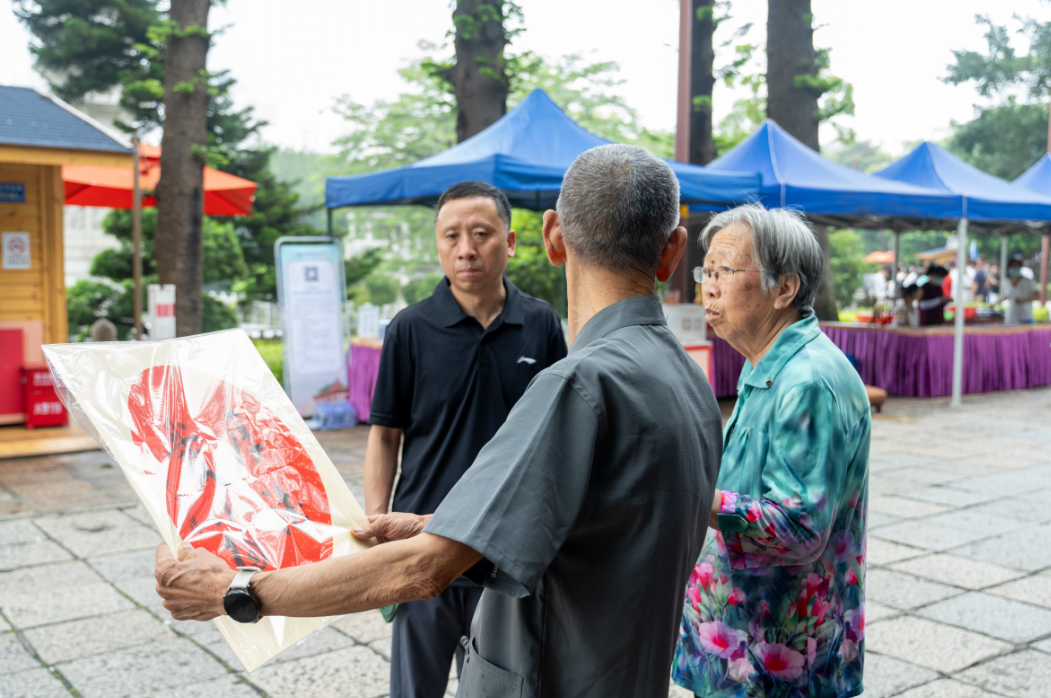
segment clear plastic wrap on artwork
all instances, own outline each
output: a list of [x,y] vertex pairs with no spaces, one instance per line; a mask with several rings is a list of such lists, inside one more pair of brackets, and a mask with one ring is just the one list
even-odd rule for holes
[[[368,547],[350,535],[350,528],[368,523],[364,513],[243,330],[232,330],[165,341],[50,345],[43,347],[59,394],[74,419],[94,436],[119,465],[173,552],[183,545],[209,550],[233,568],[281,569],[353,553]],[[246,669],[251,671],[334,619],[266,617],[257,624],[240,624],[223,615],[214,621]]]

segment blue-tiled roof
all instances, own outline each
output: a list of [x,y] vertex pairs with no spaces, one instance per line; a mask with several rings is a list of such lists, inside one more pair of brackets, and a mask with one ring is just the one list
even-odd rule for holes
[[69,107],[30,88],[4,86],[0,85],[0,144],[11,145],[116,152],[133,152],[130,148],[113,138],[83,115]]

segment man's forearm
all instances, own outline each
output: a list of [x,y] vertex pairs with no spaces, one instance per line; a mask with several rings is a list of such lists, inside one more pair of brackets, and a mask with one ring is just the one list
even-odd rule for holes
[[433,598],[457,577],[479,561],[482,556],[468,546],[440,536],[422,534],[411,539],[387,543],[356,554],[307,565],[257,574],[252,580],[252,591],[261,602],[263,614],[297,617],[316,617],[358,612],[407,601]]
[[364,465],[364,490],[366,515],[387,514],[398,466],[398,453],[401,441],[402,430],[374,425],[370,429]]

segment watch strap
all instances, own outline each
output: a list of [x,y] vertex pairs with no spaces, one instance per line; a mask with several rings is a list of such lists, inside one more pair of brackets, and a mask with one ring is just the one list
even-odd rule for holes
[[241,590],[248,591],[252,576],[260,570],[257,568],[246,568],[242,569],[239,569],[229,586],[227,591],[234,590]]

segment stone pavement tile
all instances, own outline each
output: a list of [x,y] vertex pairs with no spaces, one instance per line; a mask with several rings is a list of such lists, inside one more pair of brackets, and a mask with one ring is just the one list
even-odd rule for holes
[[130,609],[135,606],[107,583],[96,583],[29,593],[7,594],[0,597],[0,607],[14,626],[22,629],[104,614],[117,611]]
[[272,661],[277,662],[292,661],[306,657],[329,652],[355,645],[352,639],[330,627],[326,627],[317,632],[312,634],[290,649],[278,655]]
[[872,533],[874,537],[929,550],[941,551],[986,538],[995,534],[936,524],[929,519],[907,520],[881,527]]
[[902,560],[920,556],[928,553],[928,551],[883,540],[870,535],[867,540],[866,549],[866,554],[869,564],[876,565],[887,565]]
[[955,487],[976,492],[987,492],[1003,496],[1008,496],[1051,487],[1051,473],[1042,468],[1028,468],[967,479],[954,484]]
[[1007,653],[1013,649],[1013,645],[975,633],[920,618],[906,616],[874,623],[866,623],[865,644],[866,650],[908,661],[914,664],[946,674],[951,674],[995,655]]
[[873,497],[869,499],[868,509],[870,513],[875,512],[901,518],[915,518],[935,515],[951,511],[952,507],[890,495]]
[[1042,501],[1038,502],[1021,497],[1010,497],[996,500],[971,508],[970,511],[979,512],[998,516],[1014,518],[1019,520],[1037,524],[1051,522],[1051,490],[1042,490],[1040,496]]
[[938,485],[953,482],[961,482],[972,476],[955,471],[926,465],[921,467],[907,467],[890,470],[881,471],[881,475],[897,477],[930,485]]
[[148,550],[120,553],[98,557],[87,558],[87,562],[106,580],[113,581],[135,577],[152,576],[154,572],[156,557],[155,550]]
[[1009,655],[972,668],[959,674],[955,678],[978,686],[993,693],[1014,698],[1047,698],[1049,685],[1051,687],[1051,656],[1034,651],[1028,650]]
[[1035,575],[985,590],[990,594],[1051,609],[1051,576],[1041,575]]
[[889,569],[910,574],[946,584],[976,590],[1002,583],[1025,575],[1019,571],[950,554],[933,554],[892,564]]
[[386,622],[379,611],[368,611],[360,613],[349,614],[334,622],[332,626],[347,634],[361,644],[367,644],[377,639],[388,638],[392,636],[392,624]]
[[41,512],[54,512],[69,508],[115,503],[119,501],[87,482],[69,479],[56,482],[30,482],[6,485],[15,494]]
[[40,542],[34,542],[0,547],[0,571],[74,559],[72,555],[53,541],[45,540]]
[[911,689],[899,695],[895,698],[1000,698],[977,687],[949,679],[942,679]]
[[121,509],[124,513],[139,522],[147,526],[153,527],[154,523],[146,509],[140,504],[134,507]]
[[1039,642],[1033,643],[1030,646],[1031,648],[1040,650],[1049,654],[1051,654],[1051,639],[1047,639]]
[[29,593],[79,585],[103,582],[98,574],[82,561],[73,561],[0,573],[0,604],[7,594]]
[[60,680],[44,668],[37,668],[10,674],[4,675],[0,684],[0,695],[4,698],[70,698],[70,694]]
[[1027,524],[1016,519],[982,513],[968,509],[966,510],[949,512],[928,517],[925,522],[950,528],[956,528],[990,536],[999,535],[1028,526]]
[[896,695],[907,689],[927,683],[940,677],[935,672],[906,662],[879,654],[866,652],[864,667],[864,698],[888,698]]
[[[198,629],[192,637],[193,641],[197,643],[231,667],[236,670],[240,670],[244,668],[241,662],[233,651],[229,644],[212,622],[201,623],[204,629]],[[162,609],[158,609],[162,612],[167,613]]]
[[964,507],[984,503],[999,498],[995,495],[984,493],[978,493],[949,486],[930,486],[911,490],[901,491],[901,495],[909,498],[956,507]]
[[252,683],[262,688],[273,698],[290,698],[308,695],[312,698],[371,698],[385,695],[389,689],[389,664],[374,652],[364,647],[357,646],[291,661],[265,665],[245,677]]
[[956,554],[1030,572],[1040,570],[1051,566],[1051,547],[1046,543],[1051,537],[1051,525],[1046,524],[1015,531],[999,536],[968,544],[951,551]]
[[135,609],[92,618],[36,628],[25,631],[26,638],[40,657],[49,664],[68,661],[100,653],[176,637],[172,631],[146,611]]
[[869,624],[900,615],[900,611],[875,601],[867,600],[864,605],[864,615],[865,623]]
[[874,529],[884,525],[897,522],[901,520],[899,517],[887,515],[876,512],[870,510],[867,515],[867,519],[866,523],[869,530]]
[[1019,448],[1011,451],[995,452],[991,454],[969,455],[963,457],[961,462],[968,462],[991,466],[1008,473],[1013,470],[1021,470],[1043,465],[1047,463],[1047,458],[1036,454],[1034,449]]
[[20,500],[5,490],[0,489],[0,519],[7,519],[21,516],[37,512],[30,505]]
[[135,697],[192,683],[198,683],[225,675],[226,671],[223,666],[187,640],[178,638],[139,645],[129,648],[83,658],[61,666],[62,673],[83,698],[112,698]]
[[162,622],[173,630],[178,633],[195,639],[201,636],[208,635],[213,632],[220,637],[222,637],[215,625],[212,621],[179,621],[172,618],[169,612],[162,608],[158,609],[153,609],[154,613],[159,616]]
[[869,474],[869,488],[870,496],[885,495],[892,495],[911,490],[915,490],[923,487],[925,484],[919,481],[905,478],[899,475],[893,475],[888,472],[878,472]]
[[960,589],[925,580],[898,572],[881,569],[873,569],[868,572],[866,578],[866,598],[899,609],[909,609],[927,605],[962,593]]
[[142,698],[201,698],[205,697],[226,698],[258,698],[258,693],[246,683],[233,676],[226,676],[221,678],[199,683],[189,684],[175,688],[145,694]]
[[971,592],[930,605],[916,612],[920,616],[960,627],[1014,643],[1025,643],[1051,633],[1051,611],[1034,606],[980,592]]
[[41,542],[47,539],[45,534],[28,520],[23,519],[4,522],[0,522],[0,549],[7,546],[20,545],[30,543]]
[[118,510],[107,510],[73,515],[35,519],[35,523],[51,536],[80,557],[100,556],[111,553],[145,549],[155,549],[162,539],[152,528],[144,526]]
[[369,643],[368,647],[382,656],[385,660],[390,661],[392,653],[392,638],[385,638]]
[[163,600],[156,592],[157,581],[152,574],[148,576],[138,577],[116,581],[113,585],[137,603],[144,606],[159,606],[163,605]]
[[[0,633],[0,675],[16,672],[39,667],[39,663],[22,644],[13,632]],[[4,678],[0,678],[0,685],[4,682]]]

